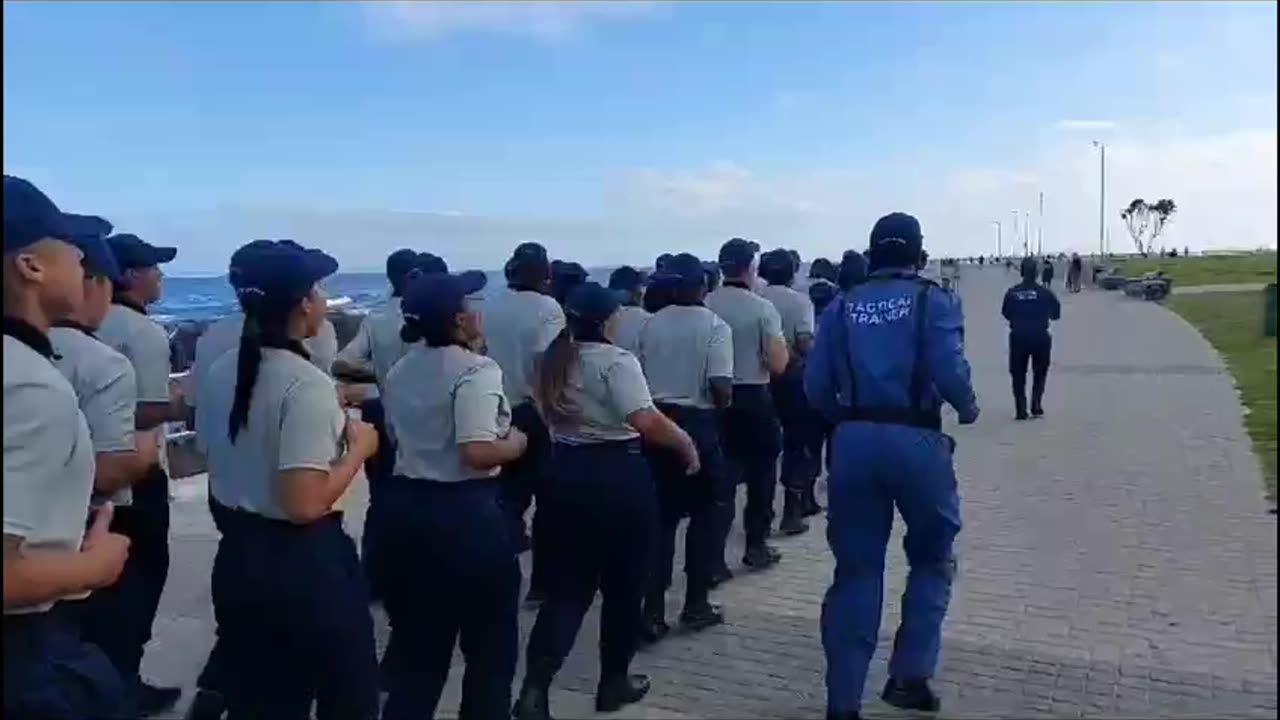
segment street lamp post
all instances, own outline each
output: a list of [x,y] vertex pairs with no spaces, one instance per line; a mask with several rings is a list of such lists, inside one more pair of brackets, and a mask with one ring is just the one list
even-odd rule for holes
[[1020,214],[1018,210],[1011,211],[1013,216],[1012,236],[1012,240],[1016,245],[1019,235],[1019,225],[1018,223]]
[[1099,240],[1100,258],[1105,257],[1106,253],[1105,192],[1106,144],[1095,139],[1092,144],[1100,150],[1100,183],[1099,206]]
[[999,259],[1002,255],[1002,223],[999,221],[992,221],[992,224],[997,228],[997,251],[996,258]]
[[1024,255],[1028,256],[1030,255],[1029,248],[1030,215],[1030,211],[1024,211],[1025,221],[1023,227],[1023,239]]
[[1043,256],[1043,228],[1044,206],[1044,192],[1039,192],[1039,212],[1037,232],[1037,254]]

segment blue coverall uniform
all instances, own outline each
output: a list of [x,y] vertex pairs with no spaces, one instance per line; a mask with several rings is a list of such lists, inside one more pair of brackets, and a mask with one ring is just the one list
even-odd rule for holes
[[833,438],[834,456],[829,482],[828,541],[837,562],[833,582],[825,597],[822,618],[822,638],[827,661],[828,713],[845,714],[859,711],[869,663],[875,651],[881,618],[885,557],[895,506],[908,525],[903,545],[911,568],[902,600],[902,616],[890,663],[890,676],[901,681],[931,678],[938,660],[942,623],[949,602],[954,566],[952,544],[961,526],[951,438],[941,432],[940,407],[944,400],[958,410],[963,423],[975,420],[978,411],[963,350],[963,314],[953,296],[910,270],[881,269],[845,293],[824,312],[804,377],[810,403],[838,425]]

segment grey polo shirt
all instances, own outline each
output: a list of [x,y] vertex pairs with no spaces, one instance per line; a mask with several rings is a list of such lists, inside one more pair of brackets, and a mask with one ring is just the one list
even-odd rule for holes
[[214,361],[198,391],[197,426],[205,430],[197,438],[207,455],[210,492],[222,504],[275,519],[287,519],[280,500],[279,473],[284,470],[305,468],[328,471],[343,449],[346,416],[339,405],[333,380],[294,351],[264,347],[246,423],[233,444],[227,431],[236,381],[238,356],[227,352]]
[[578,362],[570,371],[565,391],[569,405],[577,410],[575,423],[550,423],[550,430],[554,440],[574,444],[585,444],[638,438],[639,434],[627,421],[627,417],[637,411],[654,406],[639,360],[633,354],[612,344],[578,342]]
[[732,330],[734,384],[749,385],[769,384],[770,374],[765,360],[767,343],[772,338],[784,338],[781,319],[777,310],[770,301],[751,291],[738,287],[724,286],[707,295],[705,305],[723,319]]
[[729,325],[707,307],[671,305],[661,310],[651,318],[641,333],[639,343],[639,358],[654,401],[700,408],[715,408],[708,380],[716,377],[733,379],[733,355],[732,334]]
[[797,343],[797,337],[802,334],[815,335],[815,321],[812,301],[807,295],[783,285],[767,285],[757,292],[772,303],[780,316],[783,333],[790,347],[794,348]]
[[[94,453],[130,452],[135,450],[135,421],[137,394],[134,370],[128,359],[93,336],[75,328],[55,327],[48,334],[57,354],[54,364],[67,378],[77,395],[79,406],[87,422]],[[110,500],[117,505],[131,505],[131,489],[125,488],[112,495]]]
[[416,343],[388,374],[383,399],[388,427],[396,443],[395,474],[428,480],[451,482],[497,475],[498,467],[483,472],[462,464],[459,447],[463,443],[496,440],[506,436],[510,430],[511,408],[502,390],[502,371],[494,360],[455,346],[435,348]]
[[488,356],[494,359],[502,369],[504,393],[512,404],[518,405],[531,399],[534,359],[546,349],[565,326],[565,316],[560,306],[552,297],[532,291],[504,289],[483,300],[479,306],[483,314]]
[[613,321],[612,334],[611,339],[615,345],[636,354],[641,332],[646,322],[651,318],[651,314],[639,306],[627,306],[620,307]]
[[[18,339],[5,334],[3,341],[3,500],[4,534],[19,537],[30,547],[71,551],[78,550],[84,537],[95,473],[94,452],[89,430],[72,386],[51,361]],[[4,614],[21,614],[47,611],[53,603],[5,609]]]
[[[243,329],[244,313],[236,312],[211,323],[197,340],[194,360],[191,369],[192,387],[196,388],[195,395],[187,400],[188,405],[193,406],[197,404],[202,381],[212,363],[225,353],[238,349]],[[325,319],[316,336],[302,341],[310,356],[313,364],[327,374],[330,373],[336,352],[336,332],[331,322]]]
[[396,297],[391,299],[386,306],[370,312],[362,321],[354,338],[338,353],[337,358],[347,363],[370,370],[374,375],[379,386],[383,385],[391,368],[408,352],[410,346],[401,340],[401,332],[404,322],[400,298]]

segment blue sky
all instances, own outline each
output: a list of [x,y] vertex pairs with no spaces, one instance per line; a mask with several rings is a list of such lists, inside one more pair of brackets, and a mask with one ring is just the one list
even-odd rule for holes
[[[1108,205],[1116,210],[1134,196],[1172,196],[1182,208],[1168,242],[1201,248],[1276,244],[1276,5],[1272,3],[849,3],[209,3],[5,2],[4,7],[4,171],[32,178],[68,209],[104,214],[121,227],[182,248],[176,271],[218,271],[235,245],[257,236],[287,236],[328,248],[350,269],[379,267],[383,252],[405,244],[432,249],[462,264],[496,267],[519,239],[542,239],[555,253],[590,263],[645,262],[662,250],[689,248],[710,255],[726,236],[740,234],[818,255],[862,245],[874,217],[899,208],[919,214],[935,253],[991,252],[995,219],[1011,225],[1013,209],[1029,210],[1048,247],[1088,250],[1097,242],[1097,137],[1110,143]],[[1129,247],[1122,223],[1108,211],[1113,248]],[[1043,223],[1035,212],[1040,192],[1047,197]]]

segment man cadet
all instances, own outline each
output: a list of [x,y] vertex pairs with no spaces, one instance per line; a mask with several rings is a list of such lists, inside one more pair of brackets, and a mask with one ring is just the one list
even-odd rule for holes
[[[752,284],[756,276],[758,244],[735,237],[722,246],[718,258],[724,277],[723,286],[706,297],[705,304],[730,326],[734,351],[732,404],[723,412],[723,444],[735,482],[747,485],[747,502],[742,519],[747,540],[743,563],[751,569],[766,569],[780,561],[780,554],[766,542],[772,522],[777,460],[781,450],[781,431],[769,391],[770,377],[782,374],[788,365],[789,355],[779,313],[769,301],[754,292]],[[717,565],[723,564],[724,546],[735,512],[735,498],[731,495],[720,499]],[[719,579],[723,579],[725,568],[717,568]]]
[[[162,443],[158,430],[135,431],[135,416],[138,397],[134,369],[127,358],[98,339],[95,334],[110,309],[114,284],[120,281],[120,270],[105,239],[112,226],[101,218],[69,215],[84,239],[85,299],[79,310],[55,324],[48,334],[57,354],[54,363],[71,383],[87,422],[95,456],[94,504],[110,500],[114,507],[111,529],[146,543],[145,518],[140,519],[132,506],[132,484],[152,477]],[[135,676],[150,632],[152,618],[137,610],[148,602],[155,583],[143,553],[132,553],[118,582],[68,607],[80,624],[82,637],[101,648],[125,679]],[[174,691],[139,691],[134,703],[141,714],[161,711],[177,700]]]
[[85,531],[95,473],[94,452],[87,425],[72,386],[51,362],[55,353],[47,334],[52,324],[78,312],[84,294],[83,243],[54,203],[25,179],[4,176],[3,514],[4,518],[4,647],[3,716],[9,718],[83,719],[122,720],[136,717],[116,669],[98,647],[81,640],[78,627],[64,613],[51,611],[56,601],[80,598],[116,582],[129,554],[129,538],[109,531],[113,510],[109,503],[98,510]]
[[101,340],[128,358],[134,369],[138,395],[135,425],[141,431],[156,431],[160,448],[159,460],[148,477],[134,484],[128,514],[133,525],[131,552],[142,576],[135,602],[130,602],[130,611],[137,614],[136,623],[146,628],[129,667],[120,669],[125,682],[137,684],[139,712],[157,713],[175,704],[182,693],[177,687],[158,688],[143,682],[138,676],[143,647],[148,640],[169,569],[169,482],[163,436],[165,423],[185,421],[189,411],[181,393],[170,394],[170,349],[166,330],[147,315],[147,306],[160,301],[163,273],[159,266],[175,259],[177,248],[155,246],[132,234],[115,234],[106,239],[121,269],[121,278],[114,288],[113,304],[98,333]]
[[612,340],[615,345],[636,354],[641,330],[652,315],[642,307],[646,278],[642,272],[630,266],[622,266],[613,271],[609,279],[609,289],[624,293],[625,298],[612,327]]
[[923,239],[917,219],[897,212],[879,219],[871,231],[869,279],[852,287],[825,311],[804,378],[809,401],[836,423],[833,464],[829,479],[828,540],[836,560],[835,578],[824,599],[821,636],[827,660],[828,717],[858,718],[868,667],[876,647],[880,624],[885,558],[895,507],[908,526],[904,546],[910,567],[883,700],[897,707],[935,713],[941,705],[928,684],[935,670],[954,569],[952,544],[961,527],[951,438],[941,432],[941,406],[944,401],[957,409],[961,425],[976,422],[978,409],[963,348],[963,316],[952,295],[917,274]]
[[784,508],[779,530],[783,535],[797,535],[808,531],[808,524],[804,521],[806,492],[811,474],[816,467],[817,460],[809,457],[806,431],[808,427],[808,408],[803,389],[803,361],[813,346],[815,327],[813,303],[809,298],[791,287],[799,267],[793,256],[787,250],[773,250],[761,256],[759,274],[768,284],[759,290],[759,294],[771,302],[781,318],[783,331],[790,353],[790,363],[785,373],[772,379],[770,388],[782,430],[782,454],[781,481],[785,491]]

